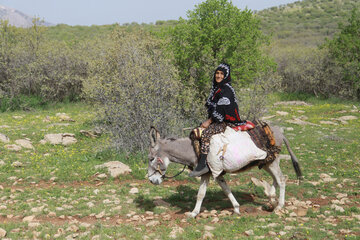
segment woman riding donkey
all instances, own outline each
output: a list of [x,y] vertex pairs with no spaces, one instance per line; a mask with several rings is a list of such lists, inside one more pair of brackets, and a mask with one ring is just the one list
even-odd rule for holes
[[208,98],[205,105],[208,111],[208,119],[201,124],[201,127],[205,129],[202,133],[201,138],[201,149],[198,164],[194,170],[188,175],[192,177],[197,177],[207,173],[209,169],[206,163],[207,156],[209,152],[210,140],[213,135],[224,132],[227,126],[234,127],[245,124],[247,123],[240,120],[238,106],[235,91],[231,85],[230,66],[222,62],[217,68],[214,74],[212,87]]

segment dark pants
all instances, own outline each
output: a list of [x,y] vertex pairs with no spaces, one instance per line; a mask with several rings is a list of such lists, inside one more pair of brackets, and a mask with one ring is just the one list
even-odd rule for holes
[[222,122],[223,123],[215,123],[217,122],[210,124],[210,126],[203,131],[201,138],[201,153],[204,154],[208,154],[210,145],[210,140],[213,135],[225,132],[226,126],[232,127],[235,126],[234,124]]

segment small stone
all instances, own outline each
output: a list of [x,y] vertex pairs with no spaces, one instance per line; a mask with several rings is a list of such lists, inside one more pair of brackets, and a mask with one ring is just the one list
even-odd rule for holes
[[282,235],[286,235],[286,232],[282,231],[281,232],[280,230],[279,235],[284,236]]
[[214,217],[212,221],[210,222],[213,223],[218,223],[219,222],[219,218],[218,217]]
[[66,231],[77,232],[79,229],[80,228],[75,225],[70,225],[66,230]]
[[180,227],[173,227],[173,228],[169,235],[170,238],[175,238],[173,239],[177,238],[177,235],[183,233],[184,231],[184,229]]
[[202,239],[213,239],[214,235],[210,232],[205,232]]
[[7,143],[11,142],[10,141],[10,139],[5,135],[0,133],[0,142]]
[[98,214],[94,216],[98,219],[99,219],[104,217],[105,215],[105,211],[103,211]]
[[21,150],[22,149],[21,146],[15,144],[11,144],[9,145],[5,145],[5,148],[11,151],[13,151],[17,152]]
[[15,143],[20,146],[24,148],[30,149],[34,149],[34,148],[30,140],[24,139],[18,139],[20,140],[16,140]]
[[25,222],[32,222],[34,220],[35,216],[26,216],[28,217],[24,217],[22,221]]
[[39,227],[40,225],[40,223],[36,222],[29,222],[28,225],[28,227],[33,228]]
[[289,114],[288,112],[280,111],[276,111],[276,114],[281,116],[285,116]]
[[331,207],[333,209],[336,211],[338,211],[342,213],[345,212],[344,208],[335,204],[332,204]]
[[252,230],[247,230],[249,231],[245,231],[245,233],[247,236],[251,236],[254,235],[254,231]]
[[4,229],[0,228],[0,238],[1,238],[5,237],[7,233]]
[[23,167],[24,165],[22,162],[16,161],[11,164],[13,167]]
[[104,174],[100,174],[96,176],[98,177],[96,178],[103,179],[107,178],[107,175],[103,173]]
[[131,194],[135,194],[139,193],[139,189],[135,187],[133,188],[131,188],[129,192]]
[[306,216],[308,209],[306,208],[300,207],[295,210],[294,211],[297,215],[297,216],[301,217]]
[[206,231],[211,231],[215,230],[215,227],[205,225],[204,228]]
[[159,221],[153,220],[154,221],[150,221],[150,222],[146,224],[146,227],[153,227],[158,225],[161,223]]

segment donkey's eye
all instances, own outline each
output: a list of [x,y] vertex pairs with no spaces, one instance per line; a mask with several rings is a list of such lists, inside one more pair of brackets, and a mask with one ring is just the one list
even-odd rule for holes
[[152,162],[157,158],[153,157],[155,158],[150,158],[150,162]]

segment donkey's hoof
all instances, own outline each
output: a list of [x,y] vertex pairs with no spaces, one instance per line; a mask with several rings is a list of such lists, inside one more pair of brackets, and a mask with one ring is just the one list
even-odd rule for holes
[[239,208],[234,208],[234,213],[238,215],[240,215],[240,211]]
[[191,212],[186,212],[185,215],[187,218],[195,218],[198,214],[199,213]]

